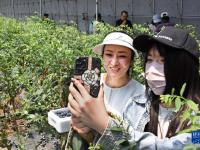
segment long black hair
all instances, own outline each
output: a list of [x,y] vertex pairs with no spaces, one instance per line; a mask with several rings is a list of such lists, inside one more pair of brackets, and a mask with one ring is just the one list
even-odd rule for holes
[[[165,89],[164,94],[171,94],[172,89],[174,88],[175,90],[174,94],[179,95],[181,89],[184,83],[186,83],[186,87],[184,92],[183,97],[190,99],[192,99],[195,103],[200,105],[200,85],[199,64],[199,58],[195,57],[183,49],[179,49],[167,46],[163,44],[153,41],[152,41],[148,48],[145,58],[145,63],[146,65],[148,51],[154,46],[156,46],[161,56],[163,56],[165,60],[164,67],[164,72],[166,81],[166,85]],[[146,84],[146,88],[147,86],[146,92],[148,96],[152,101],[150,112],[150,122],[146,125],[145,130],[146,131],[151,132],[157,135],[158,118],[159,106],[160,103],[159,96],[155,95],[149,88],[147,82]],[[180,117],[181,113],[185,110],[184,106],[180,111],[176,113],[169,126],[168,130],[167,137],[170,137],[175,135],[177,131],[177,129],[182,130],[188,127],[188,122],[185,122],[181,123],[180,121]]]

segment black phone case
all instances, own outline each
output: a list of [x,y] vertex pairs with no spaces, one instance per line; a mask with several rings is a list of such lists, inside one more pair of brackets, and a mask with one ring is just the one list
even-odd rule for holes
[[78,57],[75,62],[74,78],[78,79],[83,85],[90,94],[91,96],[96,97],[97,97],[99,92],[100,86],[100,80],[101,66],[101,62],[100,58],[92,57]]

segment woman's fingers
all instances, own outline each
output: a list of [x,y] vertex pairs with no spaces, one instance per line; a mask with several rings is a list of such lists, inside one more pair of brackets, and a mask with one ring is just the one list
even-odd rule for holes
[[70,106],[74,109],[79,112],[81,112],[80,107],[78,103],[73,97],[71,93],[70,93],[68,97],[68,103],[70,103]]
[[80,108],[82,113],[81,114],[80,120],[87,126],[94,129],[100,133],[104,133],[103,132],[106,128],[108,123],[109,117],[104,104],[103,101],[104,100],[92,100],[90,101],[86,101],[84,106],[83,106]]
[[80,93],[85,100],[89,99],[90,98],[91,98],[90,94],[88,92],[85,88],[77,79],[73,78],[72,79],[72,80],[74,84],[78,89],[80,92]]
[[[78,118],[72,118],[72,125],[75,130],[79,133],[83,133],[88,132],[91,127],[100,133],[104,133],[103,132],[107,126],[109,118],[109,117],[107,113],[106,108],[104,104],[104,97],[103,88],[101,87],[99,92],[98,99],[91,97],[89,94],[79,81],[75,79],[72,79],[74,83],[70,84],[70,90],[71,94],[69,96],[69,103],[68,105],[69,109],[74,116]],[[78,91],[75,89],[73,85],[73,84],[76,86],[78,89]],[[80,91],[80,93],[78,92],[79,91]]]
[[82,123],[78,117],[73,116],[71,117],[72,127],[79,133],[86,133],[90,131],[90,128],[89,128]]
[[69,102],[68,104],[68,108],[69,110],[72,114],[73,115],[77,117],[79,117],[80,116],[80,112],[79,112],[73,108],[70,104]]
[[78,132],[80,134],[84,134],[89,132],[90,130],[91,129],[87,127],[79,128],[78,128],[74,126],[72,126],[74,130]]
[[80,120],[78,121],[76,120],[75,122],[72,118],[72,126],[75,126],[77,128],[82,128],[86,127]]
[[[84,124],[81,122],[80,118],[72,115],[71,119],[72,123],[72,124],[76,125],[77,124]],[[81,125],[83,126],[85,125]]]
[[77,101],[79,105],[82,105],[84,102],[85,101],[81,94],[80,95],[79,91],[75,90],[77,89],[75,88],[73,83],[71,83],[69,87],[69,90],[73,98]]
[[76,124],[77,123],[81,122],[79,117],[76,117],[72,115],[71,120],[72,118],[72,123]]

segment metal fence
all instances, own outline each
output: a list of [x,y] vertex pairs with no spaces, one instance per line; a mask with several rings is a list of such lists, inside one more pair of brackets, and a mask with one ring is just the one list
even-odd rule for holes
[[121,10],[127,10],[129,13],[129,19],[134,23],[146,23],[151,21],[152,15],[156,13],[160,14],[161,12],[166,11],[169,13],[172,22],[183,24],[191,24],[197,27],[200,32],[200,10],[199,12],[200,4],[200,0],[100,0],[96,3],[97,0],[0,0],[0,13],[5,16],[17,18],[23,18],[26,16],[30,16],[35,14],[36,11],[41,17],[44,13],[48,13],[50,18],[57,21],[60,20],[67,22],[73,21],[77,23],[78,27],[81,31],[87,31],[89,22],[93,17],[96,12],[96,5],[98,10],[102,15],[102,19],[106,22],[113,25],[115,24],[115,19],[119,18]]

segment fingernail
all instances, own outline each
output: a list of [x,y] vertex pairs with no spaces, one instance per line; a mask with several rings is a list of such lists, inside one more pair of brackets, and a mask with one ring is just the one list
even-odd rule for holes
[[72,80],[71,80],[73,84],[75,83],[75,79],[73,77]]

